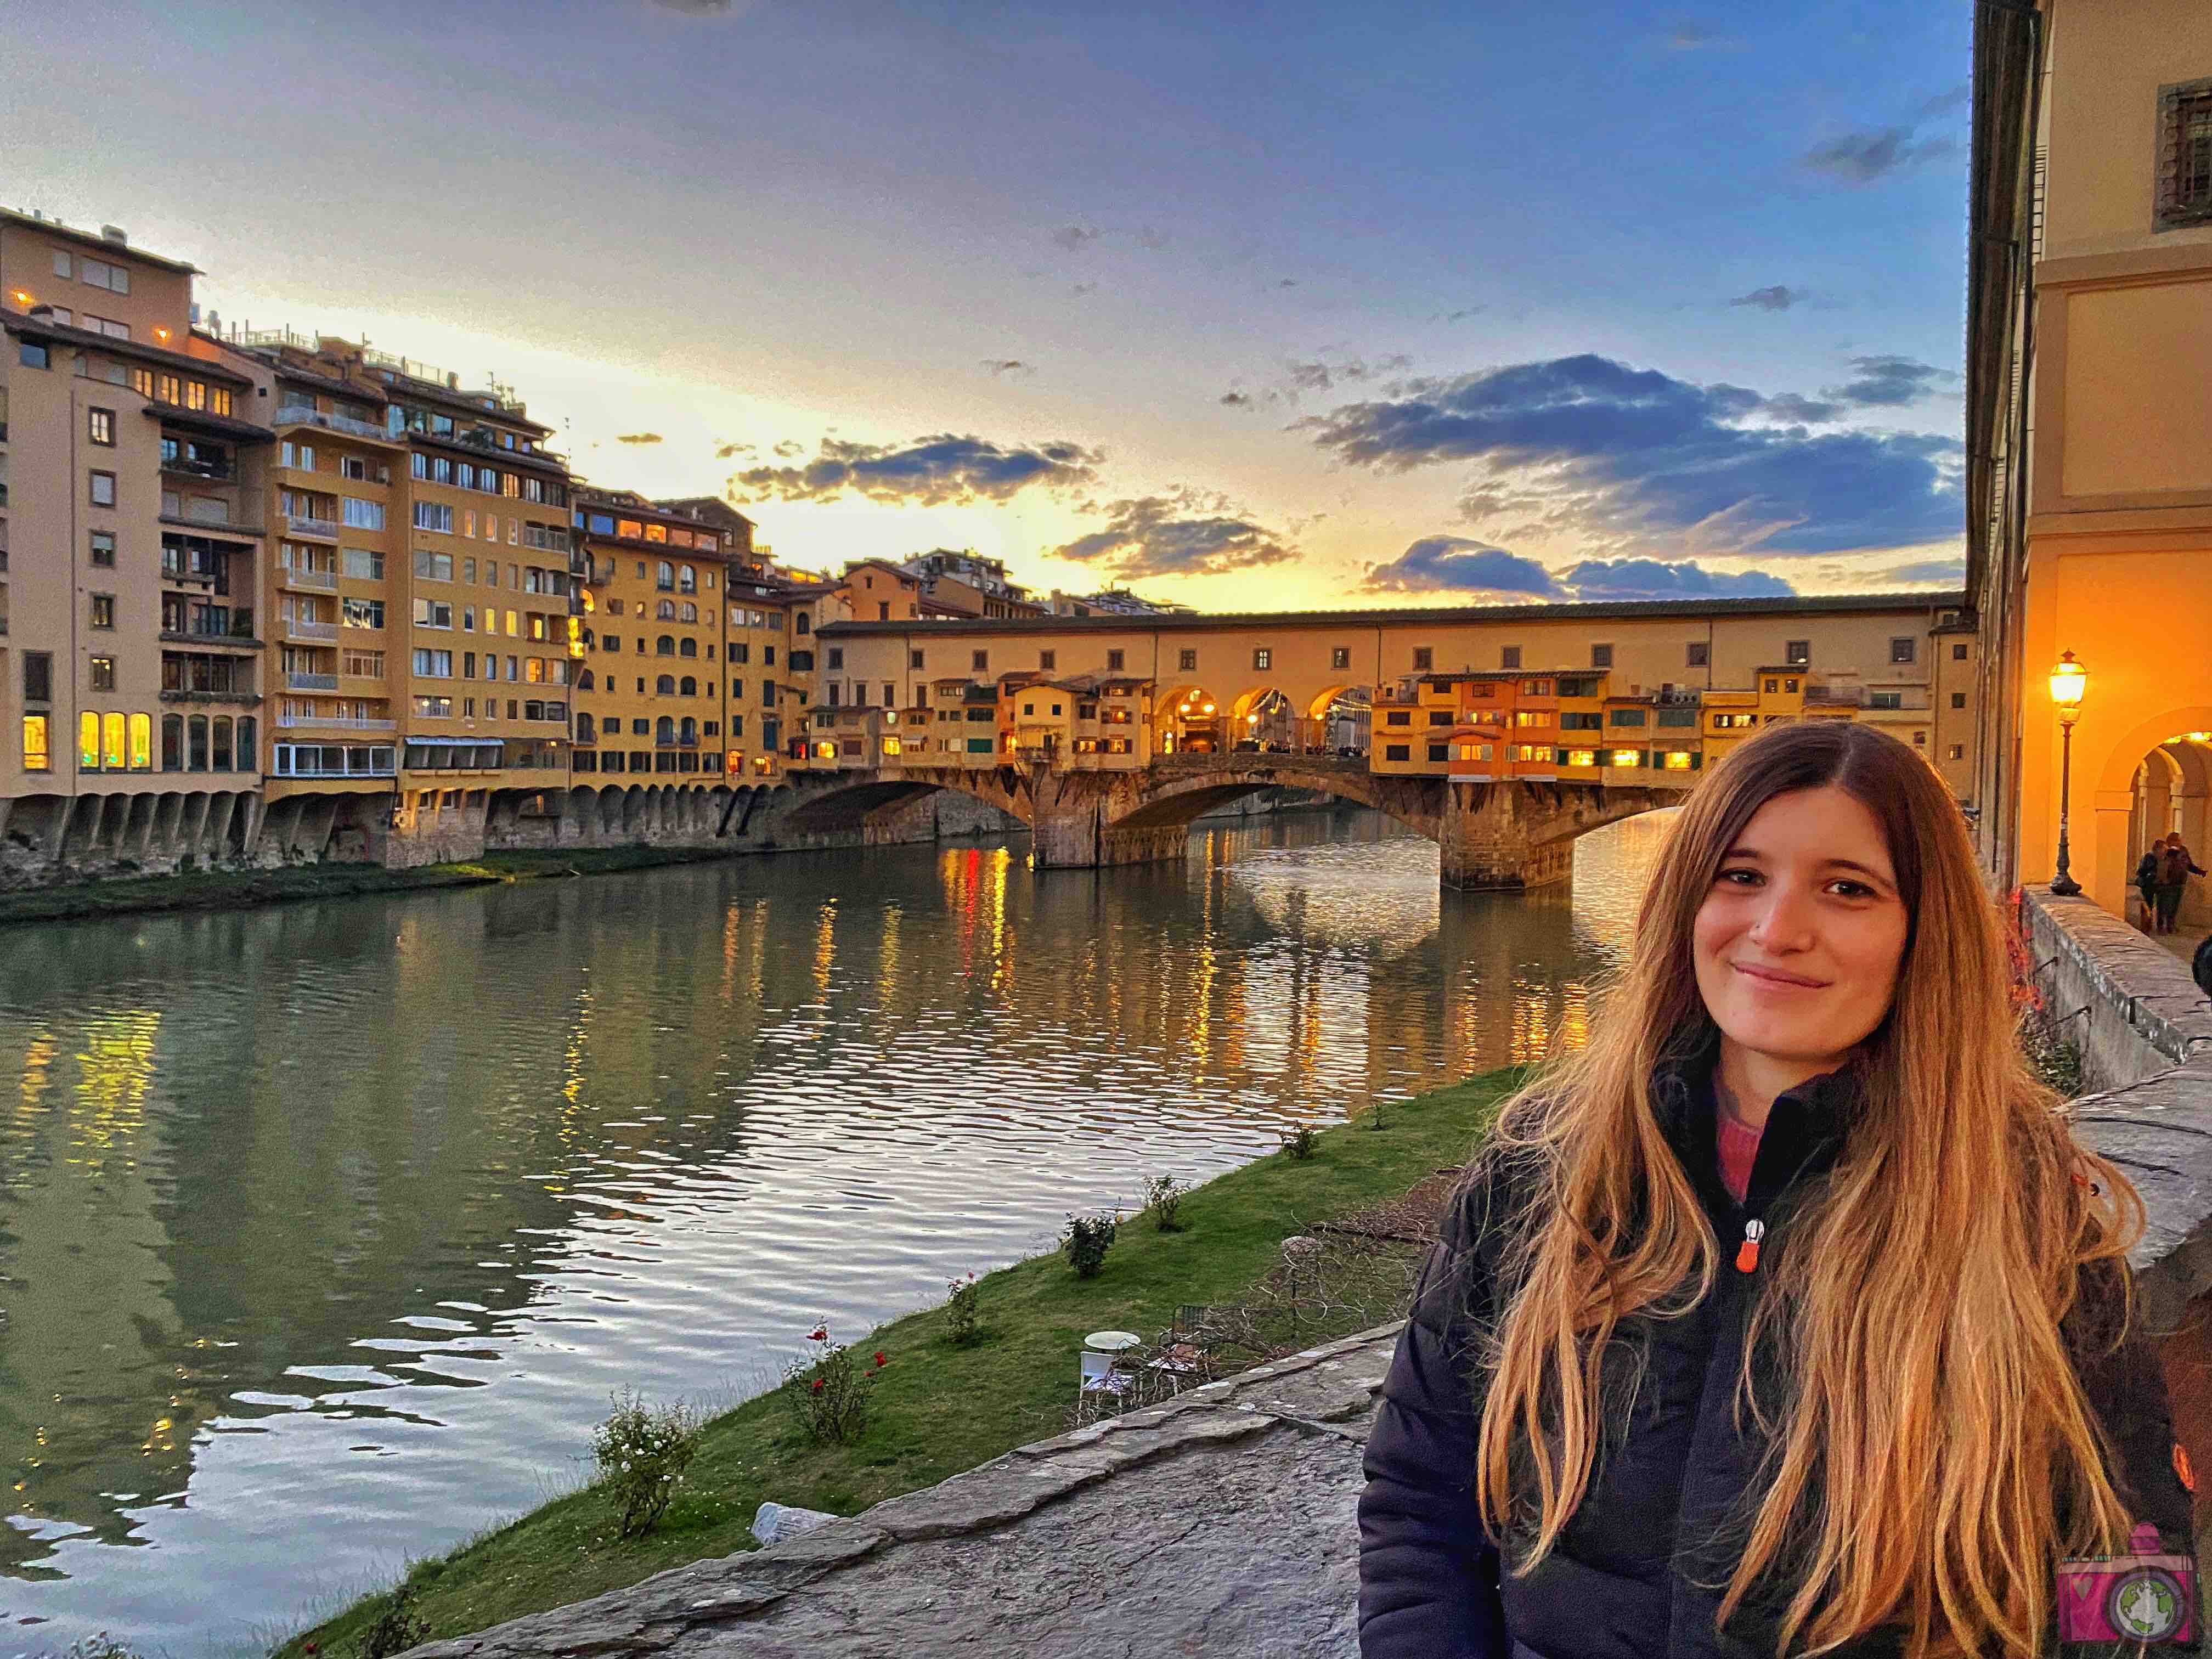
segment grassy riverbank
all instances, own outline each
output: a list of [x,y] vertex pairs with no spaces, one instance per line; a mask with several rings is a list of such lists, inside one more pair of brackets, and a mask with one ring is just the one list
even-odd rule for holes
[[723,848],[635,846],[491,853],[476,860],[402,869],[333,862],[260,871],[119,878],[0,894],[0,927],[130,914],[238,908],[278,902],[569,877],[720,860],[739,855]]
[[[1085,1334],[1105,1328],[1159,1332],[1181,1303],[1238,1303],[1280,1261],[1280,1240],[1300,1228],[1400,1194],[1438,1168],[1462,1162],[1519,1073],[1492,1073],[1385,1109],[1382,1129],[1344,1126],[1322,1131],[1310,1159],[1269,1156],[1198,1186],[1181,1205],[1179,1232],[1160,1232],[1147,1217],[1123,1224],[1099,1277],[1079,1280],[1059,1255],[1028,1259],[982,1281],[983,1334],[966,1347],[951,1342],[939,1307],[894,1320],[866,1337],[837,1330],[860,1353],[886,1352],[868,1431],[856,1444],[815,1446],[805,1438],[780,1394],[750,1400],[711,1423],[682,1498],[647,1539],[618,1541],[606,1499],[590,1488],[553,1502],[441,1559],[418,1564],[408,1578],[427,1638],[448,1638],[635,1583],[663,1570],[753,1547],[748,1527],[763,1499],[850,1514],[881,1499],[931,1484],[1068,1425],[1077,1358]],[[380,1594],[294,1638],[278,1650],[283,1659],[352,1654],[390,1598]],[[794,1326],[790,1346],[796,1352],[805,1333]],[[1314,1341],[1348,1331],[1314,1330]]]

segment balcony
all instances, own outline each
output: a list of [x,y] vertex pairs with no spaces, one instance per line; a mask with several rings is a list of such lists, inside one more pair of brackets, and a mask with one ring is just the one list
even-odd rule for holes
[[287,638],[335,641],[337,633],[337,624],[333,623],[293,617],[283,618],[283,632]]
[[279,714],[276,722],[278,726],[286,728],[306,727],[367,731],[396,731],[397,720],[360,717],[313,715],[294,714]]
[[323,592],[335,592],[339,585],[336,570],[319,570],[285,567],[279,573],[280,586],[289,588]]
[[161,462],[161,471],[204,480],[224,482],[234,481],[237,475],[234,465],[228,459],[217,460],[191,458],[180,455],[166,456]]
[[339,527],[336,521],[322,518],[305,517],[287,514],[283,515],[288,534],[337,542]]
[[[164,616],[160,637],[164,642],[192,645],[218,645],[260,649],[263,643],[254,634],[254,611],[249,607],[237,607],[216,615]],[[181,621],[181,628],[169,625]]]
[[338,676],[333,673],[305,672],[288,671],[283,677],[287,690],[296,691],[336,691],[338,688]]
[[228,690],[165,689],[157,694],[161,702],[256,706],[262,701],[260,694],[245,687]]
[[312,408],[297,405],[288,405],[278,410],[274,418],[276,426],[300,424],[313,425],[355,436],[384,441],[392,441],[384,427],[348,416],[322,412]]

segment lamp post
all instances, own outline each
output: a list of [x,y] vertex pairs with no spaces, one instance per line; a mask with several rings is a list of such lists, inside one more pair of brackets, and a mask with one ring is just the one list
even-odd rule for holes
[[2086,688],[2087,672],[2068,649],[2049,674],[2049,689],[2062,728],[2061,814],[2055,872],[2049,889],[2053,894],[2068,896],[2079,896],[2083,890],[2070,875],[2069,829],[2070,781],[2070,739]]

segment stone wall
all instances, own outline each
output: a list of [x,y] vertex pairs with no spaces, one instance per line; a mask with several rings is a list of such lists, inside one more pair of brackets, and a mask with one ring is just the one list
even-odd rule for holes
[[2212,1005],[2191,981],[2186,965],[2152,938],[2104,910],[2087,896],[2062,899],[2039,885],[2025,890],[2021,906],[2034,956],[2034,981],[2063,1036],[2082,1048],[2087,1089],[2099,1091],[2124,1087],[2171,1069],[2197,1054],[2212,1054]]

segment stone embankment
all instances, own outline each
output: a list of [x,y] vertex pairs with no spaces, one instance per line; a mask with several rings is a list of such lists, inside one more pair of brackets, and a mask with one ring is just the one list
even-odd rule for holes
[[1361,1451],[1400,1327],[1393,1324],[1281,1359],[1148,1408],[1019,1449],[963,1474],[762,1550],[678,1569],[622,1591],[413,1650],[411,1659],[530,1659],[541,1656],[671,1656],[671,1659],[879,1659],[1019,1653],[1028,1659],[1216,1654],[1267,1659],[1356,1656],[1356,1516]]

